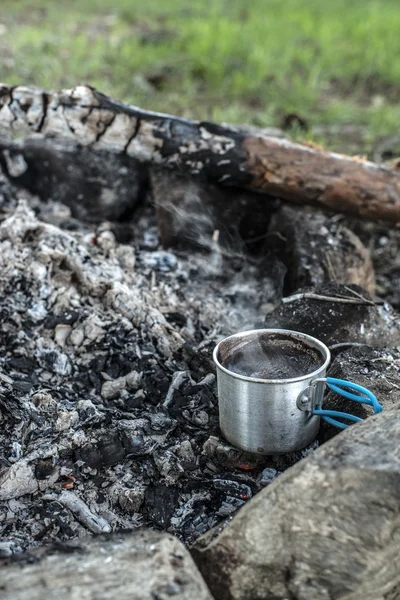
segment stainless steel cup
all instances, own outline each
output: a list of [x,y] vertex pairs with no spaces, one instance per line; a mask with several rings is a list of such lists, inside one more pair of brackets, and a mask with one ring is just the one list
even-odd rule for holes
[[[326,383],[318,380],[325,377],[327,367],[330,361],[330,350],[320,341],[308,335],[294,331],[278,329],[261,329],[238,333],[219,342],[212,355],[217,368],[220,427],[227,440],[237,447],[249,452],[266,455],[284,454],[304,448],[316,438],[320,423],[320,417],[311,415],[311,411],[304,410],[301,405],[307,397],[312,395],[313,406],[321,405]],[[318,357],[318,367],[311,372],[287,379],[266,379],[246,376],[233,371],[228,368],[232,359],[238,351],[245,355],[246,349],[259,340],[268,341],[268,335],[273,340],[280,339],[284,342],[299,344],[306,352],[308,347],[313,355]]]

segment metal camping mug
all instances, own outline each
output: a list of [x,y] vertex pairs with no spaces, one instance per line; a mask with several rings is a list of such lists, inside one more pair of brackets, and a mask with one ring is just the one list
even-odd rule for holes
[[[320,416],[313,415],[311,410],[305,410],[304,406],[311,397],[313,406],[321,405],[324,395],[326,370],[330,360],[330,350],[320,341],[308,335],[298,332],[280,329],[260,329],[243,332],[230,336],[219,342],[214,351],[213,358],[217,368],[220,426],[223,434],[229,442],[240,449],[253,453],[267,455],[283,454],[299,450],[310,444],[317,436],[320,424]],[[231,364],[238,355],[246,358],[246,351],[251,353],[251,348],[262,343],[268,345],[270,339],[272,344],[282,344],[302,352],[309,352],[313,355],[312,372],[300,374],[290,378],[259,378],[231,370]],[[251,354],[246,362],[251,364]]]

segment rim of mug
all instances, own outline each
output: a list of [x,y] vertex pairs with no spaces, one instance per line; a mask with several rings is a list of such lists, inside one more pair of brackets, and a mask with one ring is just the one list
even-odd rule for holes
[[[331,358],[331,354],[329,349],[324,343],[310,335],[293,330],[275,329],[255,329],[243,331],[226,337],[218,342],[213,351],[213,360],[217,367],[225,373],[237,379],[249,382],[264,384],[279,384],[300,382],[317,376],[326,369],[330,362]],[[321,357],[324,361],[322,365],[310,373],[293,378],[279,379],[268,379],[256,378],[242,375],[230,370],[223,366],[218,357],[219,347],[225,342],[233,338],[246,337],[252,334],[278,333],[282,334],[309,342],[312,347],[321,351]]]

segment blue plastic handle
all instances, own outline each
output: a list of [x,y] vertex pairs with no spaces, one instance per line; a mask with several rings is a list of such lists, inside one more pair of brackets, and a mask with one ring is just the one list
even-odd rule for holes
[[[373,407],[375,415],[383,411],[383,407],[379,402],[375,395],[369,390],[357,384],[344,380],[328,377],[326,380],[328,387],[339,395],[347,399],[368,405]],[[321,416],[326,422],[341,429],[345,429],[350,426],[337,420],[336,418],[341,418],[349,421],[356,422],[364,421],[361,418],[351,414],[338,411],[319,409],[313,410],[313,414]],[[358,394],[354,394],[342,388],[346,388],[358,392]]]

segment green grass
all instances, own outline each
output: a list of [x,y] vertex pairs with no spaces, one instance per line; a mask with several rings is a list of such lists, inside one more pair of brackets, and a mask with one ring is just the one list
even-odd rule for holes
[[[118,99],[150,109],[202,119],[236,123],[245,122],[261,126],[279,126],[288,113],[298,114],[309,126],[309,133],[294,131],[293,136],[311,138],[343,151],[369,151],[377,139],[396,133],[400,114],[400,8],[398,0],[94,0],[2,0],[0,13],[0,80],[11,84],[24,83],[50,88],[71,87],[79,83],[88,83]],[[353,125],[354,134],[341,135]],[[330,125],[336,125],[335,133],[329,132]]]

